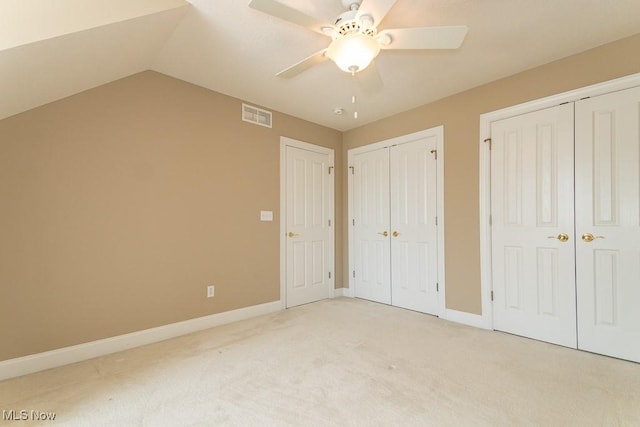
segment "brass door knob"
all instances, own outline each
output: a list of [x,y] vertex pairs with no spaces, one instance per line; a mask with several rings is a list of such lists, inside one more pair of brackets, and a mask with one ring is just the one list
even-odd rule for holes
[[603,236],[594,236],[593,234],[589,233],[584,233],[581,237],[581,238],[583,241],[588,243],[591,242],[596,239],[603,238],[605,237]]
[[392,233],[393,237],[397,237],[401,234],[399,232],[395,231]]
[[288,237],[292,238],[296,236],[298,236],[298,234],[291,232],[289,232],[288,235]]
[[565,233],[561,233],[556,236],[549,236],[546,238],[552,239],[556,239],[560,241],[561,242],[567,242],[569,239],[569,235]]
[[388,236],[388,232],[386,231],[382,232],[377,233],[383,236],[386,237]]

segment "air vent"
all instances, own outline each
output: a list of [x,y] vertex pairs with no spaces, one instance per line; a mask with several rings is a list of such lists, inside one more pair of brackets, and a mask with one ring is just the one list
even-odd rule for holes
[[242,120],[248,122],[267,127],[272,128],[272,113],[268,111],[249,105],[242,103]]

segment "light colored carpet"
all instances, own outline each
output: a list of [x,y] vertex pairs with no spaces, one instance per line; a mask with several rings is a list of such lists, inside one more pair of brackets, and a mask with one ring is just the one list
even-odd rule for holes
[[[640,365],[500,333],[467,327],[422,314],[355,299],[341,298],[328,300],[87,361],[18,378],[0,383],[0,409],[55,411],[57,419],[41,425],[90,426],[329,425],[513,426],[517,425],[566,426],[640,426]],[[4,423],[25,426],[25,421]]]

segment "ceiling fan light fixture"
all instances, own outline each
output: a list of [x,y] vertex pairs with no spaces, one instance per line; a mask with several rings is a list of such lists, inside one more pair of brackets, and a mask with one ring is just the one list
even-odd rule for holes
[[327,51],[327,56],[334,61],[339,68],[345,72],[354,73],[361,71],[367,67],[380,51],[380,47],[377,41],[371,36],[360,33],[352,33],[336,39],[331,43]]

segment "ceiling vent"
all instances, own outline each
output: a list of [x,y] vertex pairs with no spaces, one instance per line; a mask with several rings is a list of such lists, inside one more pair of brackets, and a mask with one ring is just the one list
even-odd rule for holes
[[248,122],[267,127],[272,128],[272,112],[265,110],[243,103],[242,106],[242,120]]

